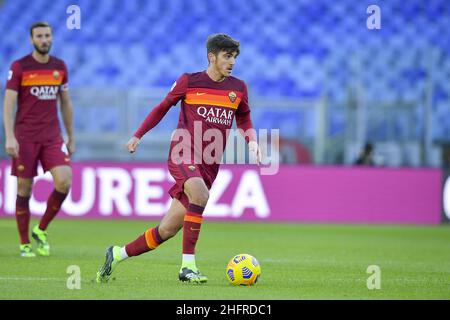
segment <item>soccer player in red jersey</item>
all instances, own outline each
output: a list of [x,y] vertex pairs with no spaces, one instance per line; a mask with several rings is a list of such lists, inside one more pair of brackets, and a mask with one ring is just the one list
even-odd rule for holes
[[[195,258],[195,249],[203,220],[202,214],[207,203],[210,189],[217,175],[229,130],[235,117],[238,129],[242,129],[250,150],[260,162],[260,154],[255,133],[250,116],[246,83],[230,75],[240,50],[238,42],[223,33],[209,36],[207,44],[208,67],[206,71],[181,75],[163,101],[152,110],[126,145],[129,152],[133,153],[137,150],[141,137],[159,123],[169,109],[181,100],[181,108],[177,131],[174,136],[189,132],[188,137],[184,136],[180,142],[172,138],[168,162],[168,168],[176,183],[169,191],[172,201],[171,206],[159,225],[146,231],[135,240],[122,247],[112,246],[106,250],[106,260],[97,273],[97,282],[107,282],[117,264],[127,258],[139,255],[154,249],[183,229],[182,265],[179,274],[179,280],[195,283],[203,283],[208,280],[197,268]],[[215,160],[201,158],[209,143],[215,144],[215,152],[210,152]],[[197,136],[212,129],[214,140]],[[199,138],[201,143],[195,143]]]
[[[34,257],[35,255],[30,244],[29,235],[29,222],[30,218],[29,201],[32,193],[33,179],[37,174],[38,160],[45,171],[50,171],[54,181],[54,189],[48,199],[45,213],[38,224],[32,230],[32,236],[38,243],[37,253],[46,257],[51,253],[47,238],[47,227],[59,210],[70,189],[72,176],[70,162],[70,155],[75,151],[75,142],[73,133],[72,108],[68,90],[68,73],[66,65],[63,61],[49,54],[52,43],[52,30],[49,24],[42,22],[37,22],[30,27],[30,41],[34,48],[32,53],[12,63],[8,76],[4,104],[4,121],[6,140],[5,146],[7,154],[12,157],[12,175],[17,177],[16,219],[20,237],[20,251],[22,257]],[[60,106],[63,120],[68,137],[67,144],[63,140],[57,114],[57,102],[60,98]],[[14,120],[14,112],[17,104],[17,112]]]

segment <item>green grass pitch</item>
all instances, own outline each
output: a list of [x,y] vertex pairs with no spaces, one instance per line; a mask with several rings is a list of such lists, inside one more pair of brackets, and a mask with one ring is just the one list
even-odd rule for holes
[[[18,236],[14,219],[0,219],[0,299],[212,299],[216,300],[241,299],[450,299],[450,225],[432,226],[342,225],[246,223],[240,222],[230,223],[205,221],[197,248],[197,265],[210,278],[206,285],[192,285],[179,282],[177,278],[181,260],[181,233],[152,252],[128,260],[119,265],[114,274],[115,279],[106,284],[97,284],[94,280],[97,269],[103,262],[105,248],[111,244],[122,245],[134,239],[147,228],[155,225],[158,221],[119,221],[55,220],[49,229],[51,257],[20,258],[18,252]],[[258,259],[262,268],[261,278],[254,287],[235,287],[229,284],[225,276],[225,268],[229,259],[237,253],[250,253]],[[81,271],[81,289],[68,289],[66,283],[69,276],[66,269],[71,265],[78,265]],[[378,265],[381,271],[381,289],[367,289],[367,279],[372,275],[366,272],[369,265]],[[32,220],[31,227],[37,220]]]

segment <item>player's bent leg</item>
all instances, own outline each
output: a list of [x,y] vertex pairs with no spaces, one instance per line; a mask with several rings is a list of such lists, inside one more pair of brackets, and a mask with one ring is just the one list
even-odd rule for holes
[[182,265],[179,274],[179,278],[181,281],[185,281],[193,283],[203,283],[207,282],[207,277],[200,272],[196,265],[195,256],[195,247],[198,240],[203,219],[202,215],[209,197],[209,191],[203,179],[198,177],[193,177],[186,180],[184,187],[184,192],[188,197],[189,203],[183,224],[183,252]]
[[48,242],[48,237],[47,228],[50,223],[55,217],[59,211],[70,189],[72,178],[72,171],[70,166],[63,165],[61,166],[57,166],[49,170],[52,175],[54,183],[54,189],[48,198],[46,210],[38,225],[34,226],[32,232],[32,236],[36,241],[38,245],[37,252],[42,256],[50,256],[50,246]]
[[17,186],[16,209],[16,220],[20,238],[20,257],[35,257],[35,253],[32,251],[32,247],[30,243],[29,234],[29,225],[30,217],[29,202],[32,191],[33,178],[27,178],[17,177]]
[[186,209],[181,203],[178,199],[173,198],[170,207],[168,211],[162,219],[159,225],[158,230],[161,238],[165,241],[176,235],[183,226],[184,218],[186,213]]
[[182,204],[177,199],[173,199],[169,210],[163,218],[159,226],[149,229],[135,240],[122,247],[118,246],[111,246],[107,249],[104,264],[98,269],[96,280],[99,283],[104,283],[108,281],[117,265],[129,257],[136,256],[155,249],[161,244],[175,235],[181,228],[186,210]]

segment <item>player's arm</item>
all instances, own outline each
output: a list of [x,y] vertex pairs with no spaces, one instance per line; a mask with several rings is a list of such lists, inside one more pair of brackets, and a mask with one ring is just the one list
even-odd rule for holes
[[75,142],[73,126],[73,110],[72,103],[70,98],[69,91],[66,89],[60,92],[60,102],[61,114],[68,138],[66,145],[70,155],[75,152]]
[[131,139],[127,142],[126,147],[129,153],[134,153],[139,145],[141,139],[144,135],[158,124],[163,118],[172,106],[177,104],[180,99],[185,96],[187,88],[188,82],[188,78],[186,74],[184,74],[175,82],[170,91],[162,102],[152,109],[152,110],[146,117]]
[[75,152],[75,141],[73,125],[73,111],[72,104],[69,93],[69,86],[68,88],[69,76],[68,69],[65,63],[63,63],[64,73],[63,79],[60,88],[60,103],[61,113],[65,129],[68,137],[68,141],[66,143],[67,148],[70,156]]
[[248,144],[250,152],[254,153],[258,164],[261,164],[261,152],[257,140],[256,132],[253,126],[250,114],[250,110],[248,102],[248,97],[247,88],[248,87],[244,86],[243,96],[236,113],[236,121],[237,127],[245,139]]
[[14,123],[15,109],[17,105],[18,97],[18,93],[21,87],[22,75],[22,68],[19,62],[15,60],[12,64],[8,73],[8,76],[6,84],[6,90],[4,100],[4,117],[5,139],[6,137],[5,145],[6,153],[11,156],[18,157],[19,153],[19,145],[14,133]]
[[133,136],[129,140],[126,145],[127,148],[130,153],[134,153],[136,150],[141,138],[145,134],[159,123],[171,107],[173,105],[168,101],[166,97],[162,102],[152,109],[152,110],[147,116]]
[[14,117],[15,109],[17,102],[18,92],[14,90],[10,89],[6,89],[4,100],[4,116],[3,114],[5,133],[6,140],[5,143],[5,149],[7,154],[14,157],[18,157],[19,149],[19,145],[15,136],[14,131]]

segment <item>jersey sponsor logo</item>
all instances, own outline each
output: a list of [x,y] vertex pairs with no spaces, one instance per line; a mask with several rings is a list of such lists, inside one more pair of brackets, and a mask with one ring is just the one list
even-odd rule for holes
[[11,70],[9,70],[7,79],[8,81],[11,80],[13,75],[13,71]]
[[30,90],[31,94],[35,96],[40,100],[56,100],[59,89],[59,86],[42,86],[36,87],[38,86],[32,86]]
[[237,95],[235,92],[231,91],[232,92],[229,92],[228,96],[231,102],[234,103],[236,101]]
[[197,108],[197,114],[204,118],[206,122],[217,124],[221,124],[227,126],[231,126],[232,124],[233,117],[234,113],[233,110],[228,110],[223,108],[217,107],[210,107],[209,109],[203,106],[201,106]]

